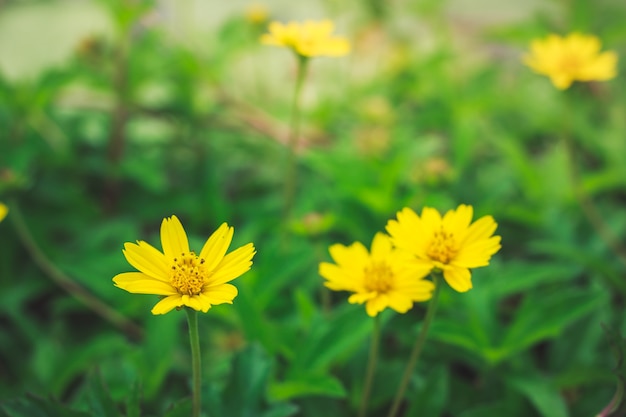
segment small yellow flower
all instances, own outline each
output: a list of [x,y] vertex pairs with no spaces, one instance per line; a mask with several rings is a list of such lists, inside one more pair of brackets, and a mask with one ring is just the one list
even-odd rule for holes
[[414,257],[416,266],[421,270],[421,274],[425,275],[434,270],[443,272],[444,279],[455,290],[459,292],[465,292],[472,288],[471,277],[469,269],[488,265],[491,256],[501,248],[500,241],[500,236],[493,236],[497,225],[492,216],[485,216],[472,223],[473,210],[472,206],[461,205],[455,210],[450,210],[442,217],[436,209],[425,207],[422,211],[421,217],[408,207],[397,213],[397,220],[390,220],[385,228],[390,235],[396,248],[411,253]]
[[604,81],[616,77],[617,54],[611,51],[600,53],[601,45],[600,40],[594,36],[573,33],[565,37],[552,34],[544,39],[533,40],[530,46],[530,53],[524,57],[524,63],[537,73],[549,76],[555,87],[562,90],[566,89],[575,81]]
[[323,262],[319,267],[319,274],[327,280],[324,285],[332,290],[355,292],[347,299],[351,303],[366,304],[366,311],[369,316],[374,317],[388,306],[399,313],[406,313],[416,301],[425,301],[431,298],[435,286],[432,282],[422,279],[424,275],[418,276],[412,264],[412,259],[405,254],[393,249],[390,238],[382,233],[377,233],[372,242],[371,253],[359,242],[346,246],[339,244],[332,245],[329,250],[335,264]]
[[263,5],[258,3],[252,3],[247,6],[245,12],[245,17],[247,21],[253,24],[260,24],[266,22],[268,19],[268,12],[267,8]]
[[144,241],[125,244],[123,252],[128,262],[140,272],[119,273],[112,279],[116,286],[132,293],[166,296],[151,309],[153,314],[164,314],[175,308],[187,306],[199,311],[206,312],[214,305],[225,303],[231,304],[238,292],[236,287],[227,283],[250,269],[255,249],[251,242],[227,254],[226,253],[233,237],[233,228],[224,223],[208,238],[199,255],[189,249],[187,236],[177,216],[163,219],[161,227],[161,239],[163,253]]
[[5,204],[1,203],[0,204],[0,221],[2,221],[6,216],[8,212],[8,208]]
[[269,26],[269,34],[262,35],[261,42],[267,45],[282,46],[290,48],[298,55],[304,57],[327,56],[342,56],[348,54],[350,50],[350,44],[348,40],[342,37],[334,37],[331,35],[334,29],[334,25],[332,21],[328,20],[317,21],[306,21],[302,23],[296,22],[290,22],[285,25],[279,22],[271,22]]

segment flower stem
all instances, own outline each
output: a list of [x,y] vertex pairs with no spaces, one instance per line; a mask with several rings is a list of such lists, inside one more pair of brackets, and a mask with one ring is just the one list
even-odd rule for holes
[[308,62],[308,58],[298,55],[297,73],[292,104],[291,125],[288,140],[288,156],[286,166],[284,193],[283,221],[288,221],[290,217],[297,185],[297,152],[300,127],[300,103],[302,87],[305,79]]
[[140,340],[143,336],[143,329],[94,295],[66,274],[51,261],[46,255],[35,240],[22,215],[19,207],[16,201],[12,200],[9,204],[10,215],[8,216],[11,220],[18,237],[34,262],[44,273],[50,280],[88,308],[113,325],[120,329],[129,337],[134,340]]
[[432,274],[435,290],[432,298],[429,303],[427,310],[426,315],[412,351],[402,379],[391,408],[387,417],[395,417],[397,413],[409,381],[425,342],[430,325],[435,315],[441,288],[441,278],[439,274]]
[[188,307],[186,309],[189,331],[192,360],[192,405],[193,403],[192,417],[199,417],[201,408],[201,356],[199,339],[198,328],[197,311]]
[[376,315],[373,320],[373,331],[371,337],[371,341],[368,361],[364,387],[361,400],[358,417],[365,417],[367,409],[372,384],[378,358],[378,353],[380,342],[380,315]]

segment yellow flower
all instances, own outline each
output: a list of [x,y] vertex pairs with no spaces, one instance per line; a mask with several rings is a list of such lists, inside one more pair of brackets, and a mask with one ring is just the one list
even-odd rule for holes
[[253,244],[249,243],[225,255],[233,236],[233,228],[224,223],[208,238],[199,255],[189,249],[188,239],[182,225],[176,215],[163,220],[161,227],[161,239],[163,253],[144,241],[125,244],[123,252],[128,262],[140,272],[119,273],[112,279],[116,286],[132,293],[166,296],[151,309],[153,314],[164,314],[175,308],[187,306],[199,311],[207,312],[214,304],[231,303],[238,293],[237,288],[227,283],[250,269],[255,251]]
[[450,210],[442,217],[436,209],[425,207],[422,211],[421,217],[408,207],[397,213],[397,220],[390,220],[386,227],[396,248],[411,253],[414,257],[416,265],[424,276],[434,270],[443,272],[444,279],[455,290],[459,292],[465,292],[472,288],[471,277],[469,269],[488,265],[491,257],[501,248],[500,241],[500,236],[493,236],[497,225],[492,216],[485,216],[472,223],[473,210],[472,206],[461,205],[455,210]]
[[245,17],[247,21],[253,24],[260,24],[266,22],[268,19],[268,13],[267,9],[264,5],[257,3],[252,3],[247,6],[245,12]]
[[549,76],[555,87],[562,90],[566,89],[575,81],[604,81],[616,77],[617,54],[611,51],[600,53],[601,45],[600,40],[594,36],[573,33],[565,37],[552,34],[544,39],[533,40],[530,46],[530,53],[524,57],[524,63],[537,73]]
[[366,304],[366,311],[369,316],[374,317],[388,306],[400,313],[406,313],[416,301],[425,301],[431,298],[434,287],[432,282],[422,279],[423,275],[417,277],[411,258],[393,248],[390,238],[382,233],[377,233],[372,241],[371,253],[359,242],[346,246],[339,244],[332,245],[328,250],[336,264],[322,262],[319,267],[319,274],[327,280],[324,285],[332,290],[355,292],[347,299],[351,303]]
[[0,221],[2,221],[6,216],[8,212],[8,208],[5,204],[1,203],[0,204]]
[[342,37],[331,37],[334,27],[333,21],[328,20],[317,21],[306,21],[302,23],[294,22],[290,22],[286,25],[279,22],[271,22],[269,26],[269,34],[262,35],[261,42],[267,45],[282,46],[290,48],[298,55],[304,57],[327,56],[342,56],[348,54],[350,50],[350,44],[348,40]]

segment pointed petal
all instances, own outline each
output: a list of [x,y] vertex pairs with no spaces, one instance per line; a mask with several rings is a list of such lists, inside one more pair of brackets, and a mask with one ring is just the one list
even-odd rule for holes
[[207,279],[207,284],[213,286],[222,284],[230,281],[240,276],[250,269],[252,262],[252,258],[256,252],[253,244],[249,243],[239,248],[225,256],[219,264],[213,274]]
[[182,254],[189,252],[189,248],[187,236],[181,223],[177,217],[174,215],[169,218],[163,219],[161,227],[161,241],[164,253],[166,258],[171,259],[178,257]]
[[155,305],[151,311],[153,315],[157,315],[164,314],[170,311],[174,308],[183,306],[182,297],[180,294],[177,294],[164,298]]
[[138,244],[128,242],[124,244],[123,254],[129,263],[131,265],[141,272],[149,276],[162,281],[169,281],[168,272],[168,267],[162,254],[156,249],[147,243],[139,240]]
[[167,295],[173,295],[177,294],[176,289],[168,283],[160,280],[155,279],[141,272],[128,272],[116,275],[113,279],[116,286],[131,293],[144,294]]
[[469,291],[472,287],[470,271],[466,268],[447,267],[443,272],[444,278],[449,285],[456,291],[461,293]]
[[232,304],[234,298],[238,295],[238,291],[236,287],[230,284],[224,284],[210,287],[205,287],[202,294],[207,300],[210,304],[215,305],[226,303]]
[[222,260],[232,240],[234,229],[225,223],[223,223],[207,240],[200,253],[200,257],[206,261],[206,267],[208,271],[212,271]]
[[392,242],[389,236],[383,233],[378,232],[374,237],[372,242],[371,249],[371,257],[373,261],[377,262],[381,262],[387,260],[391,254],[393,249]]

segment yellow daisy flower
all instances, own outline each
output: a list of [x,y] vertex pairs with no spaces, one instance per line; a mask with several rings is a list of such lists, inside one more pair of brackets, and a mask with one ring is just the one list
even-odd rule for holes
[[374,317],[388,306],[399,313],[406,313],[416,301],[425,301],[431,298],[434,287],[433,283],[416,274],[411,258],[393,248],[390,238],[382,233],[377,233],[372,242],[371,253],[359,242],[346,246],[339,244],[332,245],[329,250],[335,264],[323,262],[319,267],[319,274],[327,280],[324,285],[332,290],[355,292],[347,299],[351,303],[366,304],[366,311],[369,316]]
[[0,204],[0,221],[2,221],[6,216],[8,212],[8,208],[5,204],[1,203]]
[[488,265],[491,257],[501,248],[500,241],[500,236],[493,236],[497,226],[492,216],[485,216],[472,223],[473,210],[472,206],[461,205],[455,210],[450,210],[442,217],[436,209],[427,207],[422,210],[421,217],[408,207],[397,213],[397,220],[389,220],[386,229],[396,247],[413,254],[416,266],[421,270],[422,276],[434,271],[442,271],[445,280],[453,289],[459,292],[465,292],[472,288],[471,277],[469,269]]
[[350,50],[350,44],[348,40],[342,37],[334,37],[331,35],[334,29],[334,25],[332,21],[328,20],[317,21],[306,21],[302,23],[292,21],[286,24],[274,21],[269,24],[269,34],[262,35],[261,42],[267,45],[282,46],[290,48],[298,55],[304,57],[327,56],[342,56],[348,54]]
[[523,58],[524,63],[537,73],[548,76],[556,88],[563,90],[567,89],[574,81],[604,81],[616,77],[617,55],[611,51],[600,53],[601,43],[598,37],[576,33],[563,37],[553,34],[543,39],[533,40],[530,46],[530,53]]
[[231,302],[239,294],[236,287],[227,283],[250,269],[255,249],[251,242],[227,254],[226,253],[233,237],[233,228],[224,223],[209,237],[198,255],[189,249],[187,236],[180,221],[176,216],[163,219],[161,227],[161,239],[163,253],[144,241],[125,244],[123,252],[128,262],[140,272],[119,273],[112,279],[116,286],[132,293],[166,296],[151,309],[153,314],[164,314],[175,308],[187,306],[199,311],[206,312],[214,305]]

